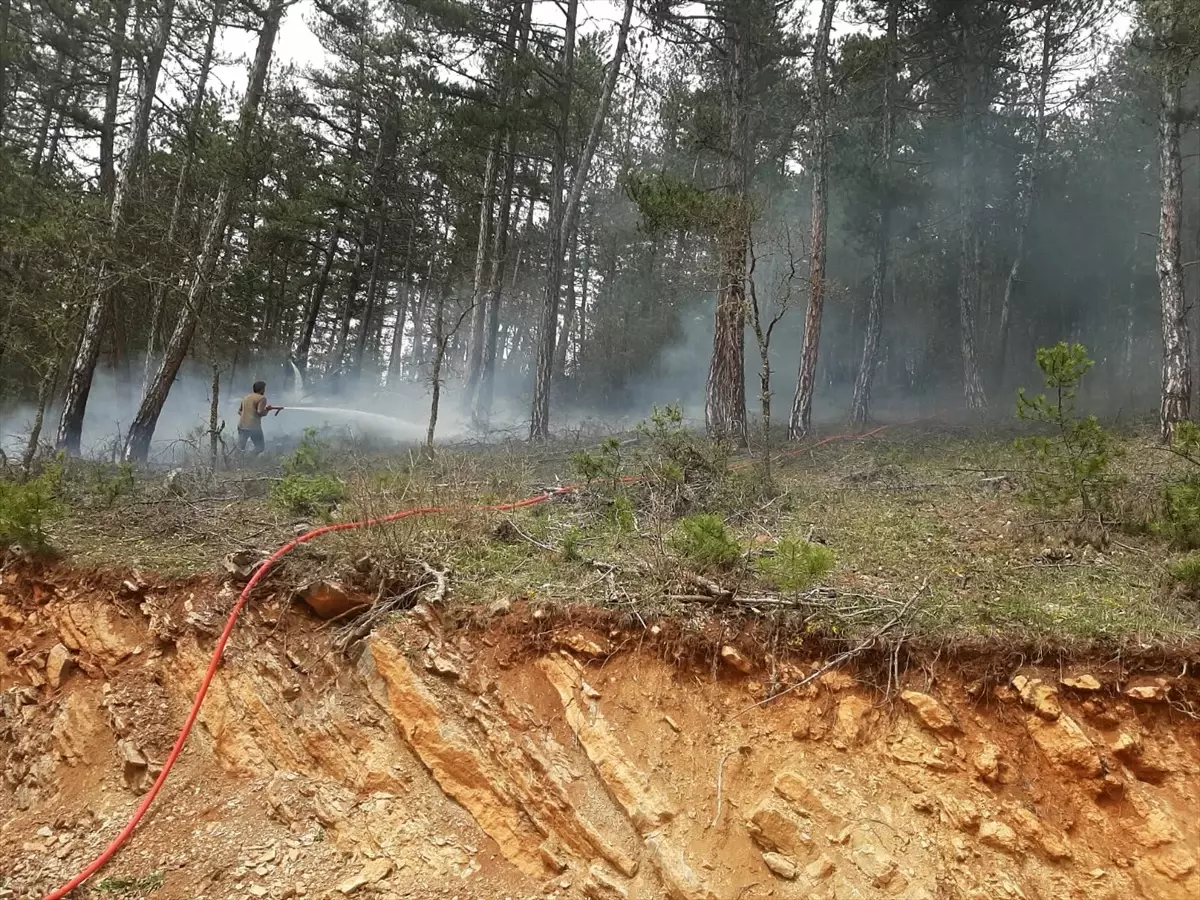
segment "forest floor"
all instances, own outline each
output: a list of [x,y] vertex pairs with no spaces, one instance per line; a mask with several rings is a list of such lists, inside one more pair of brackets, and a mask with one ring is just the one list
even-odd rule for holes
[[[549,503],[510,513],[478,511],[473,506],[507,502],[580,480],[570,457],[598,445],[573,440],[531,450],[526,444],[443,449],[433,458],[344,443],[329,455],[329,469],[347,485],[348,499],[333,512],[333,521],[379,516],[410,507],[442,507],[446,512],[319,540],[292,560],[293,578],[331,574],[363,556],[416,560],[452,574],[449,602],[466,609],[507,597],[554,605],[590,604],[642,618],[713,613],[754,618],[786,609],[801,612],[807,632],[849,636],[888,622],[903,602],[909,636],[927,642],[1074,649],[1187,645],[1200,638],[1200,602],[1168,577],[1168,563],[1179,555],[1150,531],[1164,477],[1179,470],[1180,460],[1156,448],[1148,435],[1122,436],[1114,468],[1125,481],[1116,498],[1124,522],[1089,522],[1027,503],[1023,493],[1030,464],[1008,430],[980,434],[978,429],[897,427],[859,440],[839,439],[801,453],[787,447],[772,468],[772,486],[764,488],[759,463],[734,456],[728,479],[678,486],[609,485],[605,476]],[[269,551],[325,517],[282,513],[269,494],[281,477],[278,459],[264,458],[213,475],[203,469],[126,481],[108,466],[77,474],[71,514],[53,528],[52,543],[77,566],[124,567],[171,577],[218,572],[231,553]],[[788,535],[818,541],[834,552],[837,565],[811,589],[780,593],[761,580],[754,560]],[[719,514],[743,552],[740,559],[715,571],[678,551],[678,520],[700,509]],[[629,436],[619,449],[621,472],[656,479],[664,462],[644,436]]]
[[[908,426],[781,450],[767,484],[756,461],[726,456],[678,432],[636,433],[606,445],[593,441],[441,449],[433,459],[356,444],[320,445],[309,466],[346,484],[333,522],[433,506],[444,510],[370,529],[323,536],[298,548],[264,580],[242,616],[180,763],[131,842],[77,896],[204,900],[340,900],[346,896],[424,900],[726,900],[1194,898],[1200,878],[1200,605],[1167,572],[1177,554],[1150,527],[1164,478],[1181,464],[1136,433],[1122,437],[1121,484],[1110,523],[1047,512],[1025,500],[1029,462],[1008,433]],[[93,464],[71,465],[62,486],[69,513],[50,530],[58,561],[9,557],[0,568],[0,900],[38,900],[82,868],[121,827],[163,764],[247,572],[272,549],[324,520],[281,511],[281,457],[221,470],[147,474]],[[779,581],[777,565],[795,537],[829,549],[834,566],[815,580]],[[479,510],[581,481],[582,487],[514,512]]]

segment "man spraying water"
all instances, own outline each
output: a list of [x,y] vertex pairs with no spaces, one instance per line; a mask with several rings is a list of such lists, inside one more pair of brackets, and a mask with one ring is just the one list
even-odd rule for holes
[[265,398],[266,384],[262,381],[253,383],[252,392],[241,400],[239,407],[239,421],[237,429],[237,445],[239,451],[244,451],[248,442],[253,444],[255,456],[265,451],[265,442],[262,426],[262,418],[274,410],[276,416],[283,407],[270,406]]

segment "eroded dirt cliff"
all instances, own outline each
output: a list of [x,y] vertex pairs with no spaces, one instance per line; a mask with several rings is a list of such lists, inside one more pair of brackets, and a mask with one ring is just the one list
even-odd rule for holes
[[[730,646],[713,645],[710,666],[679,659],[662,635],[540,620],[528,609],[498,610],[471,628],[447,628],[434,608],[419,607],[379,629],[349,657],[331,651],[331,628],[277,595],[254,603],[235,635],[188,747],[147,821],[96,883],[164,898],[324,897],[613,898],[1043,898],[1193,898],[1200,895],[1200,685],[1185,673],[1126,672],[1111,664],[1055,669],[996,667],[991,678],[965,674],[949,662],[913,665],[891,695],[860,683],[852,670],[832,670],[811,684],[761,706],[766,669]],[[5,758],[0,807],[0,897],[40,897],[78,870],[119,830],[175,739],[234,591],[205,581],[156,585],[106,576],[9,569],[0,592],[0,752]],[[791,682],[817,668],[821,660],[776,660],[777,674]]]

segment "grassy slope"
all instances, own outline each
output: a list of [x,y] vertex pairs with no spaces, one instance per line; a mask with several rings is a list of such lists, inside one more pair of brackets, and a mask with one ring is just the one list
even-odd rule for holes
[[[793,626],[842,636],[868,633],[906,608],[906,631],[929,642],[1013,641],[1074,647],[1189,643],[1200,638],[1200,608],[1171,589],[1163,567],[1172,554],[1153,536],[1114,530],[1094,546],[1078,543],[1075,527],[1021,501],[1019,493],[1021,459],[1008,435],[983,436],[895,430],[860,442],[837,442],[783,461],[776,469],[778,492],[764,496],[749,469],[722,488],[724,517],[748,554],[746,561],[711,576],[740,597],[764,597],[749,610],[735,605],[733,615],[758,615],[786,607]],[[367,552],[381,560],[407,556],[453,570],[452,600],[469,605],[518,596],[553,603],[593,602],[648,621],[659,614],[709,615],[715,605],[680,598],[697,593],[690,566],[671,549],[673,518],[638,488],[631,488],[632,515],[614,510],[609,491],[597,490],[509,515],[463,511],[411,520],[386,528],[329,537],[294,566],[290,577],[332,571]],[[216,570],[226,553],[244,547],[270,549],[292,536],[303,520],[274,510],[266,495],[279,470],[268,465],[207,478],[197,475],[177,498],[158,480],[142,482],[108,506],[97,499],[100,474],[76,472],[72,477],[72,516],[55,527],[55,542],[73,564],[112,567],[131,566],[169,576]],[[567,446],[531,449],[515,445],[502,449],[444,451],[435,462],[347,448],[336,457],[352,499],[337,513],[341,519],[433,504],[452,506],[521,498],[571,476]],[[826,590],[779,598],[755,577],[752,557],[782,536],[811,534],[836,552],[838,565],[821,583]],[[1136,437],[1126,437],[1123,466],[1133,482],[1121,494],[1132,521],[1157,489],[1155,480],[1177,463]]]

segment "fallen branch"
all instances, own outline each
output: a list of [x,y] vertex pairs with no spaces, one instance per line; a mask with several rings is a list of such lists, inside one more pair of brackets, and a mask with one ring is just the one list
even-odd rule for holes
[[723,784],[723,769],[726,762],[731,756],[735,755],[735,751],[730,751],[721,758],[718,767],[716,781],[716,806],[713,821],[708,825],[706,830],[716,827],[720,819],[722,808]]
[[684,571],[680,576],[681,580],[700,589],[713,598],[725,602],[733,599],[733,593],[712,580],[697,573]]

